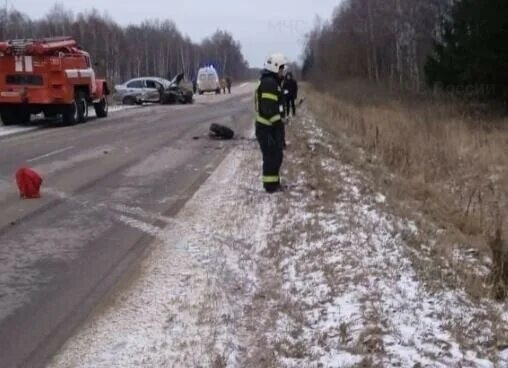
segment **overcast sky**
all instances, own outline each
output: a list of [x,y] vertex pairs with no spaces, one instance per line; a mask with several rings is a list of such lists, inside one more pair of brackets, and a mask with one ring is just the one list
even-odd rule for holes
[[[85,10],[94,8],[107,13],[120,24],[139,23],[147,18],[171,19],[175,21],[180,31],[188,35],[195,41],[199,41],[219,28],[230,31],[242,44],[244,53],[251,66],[261,66],[266,55],[273,52],[282,52],[296,62],[302,52],[304,36],[312,27],[317,16],[328,19],[341,0],[183,0],[179,1],[173,0],[65,0],[61,1],[49,0],[8,0],[9,6],[27,14],[32,18],[41,18],[57,2],[76,13]],[[4,0],[0,0],[0,6],[4,5]]]

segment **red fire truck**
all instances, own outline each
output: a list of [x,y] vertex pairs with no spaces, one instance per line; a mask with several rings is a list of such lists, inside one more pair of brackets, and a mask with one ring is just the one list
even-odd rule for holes
[[58,38],[12,40],[0,43],[0,117],[5,125],[26,123],[30,121],[31,114],[38,114],[42,112],[47,117],[62,117],[63,122],[70,125],[86,121],[88,117],[88,108],[92,104],[98,118],[106,117],[108,113],[108,105],[107,96],[110,92],[106,81],[96,78],[89,54],[78,47],[76,41],[69,37],[56,37]]

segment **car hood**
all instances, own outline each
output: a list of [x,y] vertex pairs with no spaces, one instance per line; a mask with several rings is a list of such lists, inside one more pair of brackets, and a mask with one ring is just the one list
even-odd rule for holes
[[170,86],[175,86],[173,87],[179,86],[182,81],[184,78],[184,73],[181,73],[177,75],[170,81]]

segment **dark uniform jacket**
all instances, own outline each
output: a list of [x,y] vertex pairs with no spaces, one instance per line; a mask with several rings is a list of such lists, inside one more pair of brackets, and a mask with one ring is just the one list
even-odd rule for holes
[[261,77],[255,96],[257,117],[255,121],[261,124],[270,126],[281,121],[284,117],[283,98],[282,90],[280,86],[280,80],[278,75],[268,71],[264,71]]
[[287,90],[288,92],[287,97],[291,99],[296,100],[298,95],[298,86],[296,80],[292,79],[287,79],[287,77],[284,81],[283,86],[283,90]]

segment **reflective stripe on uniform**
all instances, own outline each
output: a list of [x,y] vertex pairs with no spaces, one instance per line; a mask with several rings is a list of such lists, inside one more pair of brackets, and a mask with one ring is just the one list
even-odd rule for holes
[[272,100],[278,102],[279,99],[277,95],[276,94],[268,93],[262,93],[261,96],[262,99],[267,99]]
[[260,83],[262,82],[258,81],[255,91],[255,110],[256,112],[259,111],[258,108],[258,92],[259,86],[262,84]]
[[256,122],[261,123],[261,124],[271,126],[272,124],[269,120],[264,118],[259,115],[257,115],[256,120]]
[[282,119],[280,114],[278,114],[269,119],[264,118],[258,114],[256,118],[256,121],[262,124],[270,126],[274,124],[273,123],[277,122]]
[[279,176],[263,176],[263,183],[270,184],[274,183],[278,183],[279,181]]

